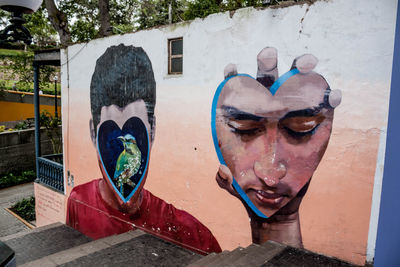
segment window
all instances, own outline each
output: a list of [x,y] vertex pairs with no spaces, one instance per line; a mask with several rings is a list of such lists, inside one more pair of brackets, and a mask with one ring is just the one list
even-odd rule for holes
[[168,42],[168,74],[182,74],[183,68],[183,38],[176,38],[174,39],[169,39]]

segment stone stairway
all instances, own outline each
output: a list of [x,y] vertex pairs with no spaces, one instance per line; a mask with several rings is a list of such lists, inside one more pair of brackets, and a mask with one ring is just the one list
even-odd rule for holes
[[0,240],[13,249],[15,253],[17,266],[38,266],[42,267],[53,266],[109,266],[113,265],[122,266],[190,266],[194,267],[207,266],[264,266],[268,267],[277,266],[353,266],[347,263],[331,258],[306,251],[293,248],[271,241],[261,245],[252,244],[245,248],[239,247],[230,252],[226,251],[218,254],[214,253],[203,256],[138,230],[104,238],[94,241],[75,230],[60,223],[50,225],[0,238]]
[[60,223],[57,223],[46,226],[16,233],[5,237],[1,237],[0,240],[15,251],[17,265],[21,265],[57,252],[77,246],[91,241],[91,239],[83,235],[77,231],[67,226]]

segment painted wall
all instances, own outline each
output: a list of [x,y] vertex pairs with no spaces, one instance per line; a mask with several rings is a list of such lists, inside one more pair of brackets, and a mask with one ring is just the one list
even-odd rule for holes
[[35,201],[36,226],[39,227],[58,222],[65,222],[65,213],[66,199],[65,195],[59,193],[45,186],[38,183],[34,183]]
[[[339,89],[343,92],[342,104],[336,109],[331,139],[326,152],[312,179],[309,189],[300,207],[300,219],[304,245],[306,249],[333,256],[358,264],[364,264],[366,256],[372,197],[376,166],[383,163],[377,161],[380,136],[386,132],[397,1],[333,0],[282,8],[257,10],[251,8],[238,10],[231,18],[229,13],[211,15],[205,19],[118,36],[95,40],[88,43],[74,45],[62,52],[62,87],[64,155],[64,169],[74,175],[75,186],[101,177],[95,150],[90,137],[89,123],[90,115],[89,88],[96,61],[109,47],[120,43],[142,47],[152,62],[157,88],[156,121],[156,132],[150,158],[149,173],[144,187],[159,197],[192,214],[211,230],[223,249],[231,250],[238,246],[246,246],[251,243],[249,219],[241,202],[220,188],[214,180],[219,165],[212,141],[210,122],[211,101],[218,85],[224,78],[224,67],[230,63],[235,63],[240,73],[256,74],[257,68],[256,56],[263,47],[272,46],[278,49],[278,67],[281,73],[289,70],[294,58],[305,53],[311,53],[320,59],[315,71],[323,75],[333,89]],[[167,39],[183,36],[183,75],[168,76]],[[67,186],[66,190],[67,196],[73,188]]]
[[[28,118],[34,118],[33,93],[12,91],[5,91],[3,96],[0,99],[0,122],[16,121],[21,120],[25,120]],[[40,112],[47,110],[54,117],[55,106],[54,108],[54,96],[48,95],[40,95]],[[60,104],[61,102],[60,96],[57,97],[58,110],[58,114],[60,114],[61,110]]]

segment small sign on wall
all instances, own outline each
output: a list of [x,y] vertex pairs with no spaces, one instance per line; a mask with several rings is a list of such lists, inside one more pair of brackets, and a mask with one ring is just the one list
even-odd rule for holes
[[48,188],[37,183],[34,183],[34,188],[36,201],[35,205],[36,219],[36,226],[39,227],[50,224],[54,223],[59,222],[65,223],[65,207],[64,209],[65,196]]

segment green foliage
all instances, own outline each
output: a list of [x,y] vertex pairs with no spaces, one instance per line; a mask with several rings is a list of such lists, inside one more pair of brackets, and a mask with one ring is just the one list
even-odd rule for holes
[[[25,53],[23,50],[6,49],[0,49],[0,59],[2,59],[10,57],[19,56]],[[31,53],[32,55],[34,54],[32,53]]]
[[36,172],[33,170],[28,170],[16,174],[10,173],[7,174],[0,177],[0,189],[1,189],[25,183],[32,182],[36,179]]
[[33,196],[27,199],[24,199],[18,202],[10,208],[11,210],[20,216],[27,221],[33,221],[36,219],[35,214],[35,199]]
[[44,110],[40,115],[40,125],[45,127],[46,129],[46,133],[52,144],[53,149],[53,153],[56,154],[62,153],[62,137],[58,129],[61,124],[61,119],[52,116],[48,111]]
[[[100,25],[99,16],[98,0],[59,0],[58,4],[60,11],[66,14],[68,18],[72,41],[75,42],[83,42],[91,40],[98,37]],[[134,31],[135,27],[134,25],[135,21],[135,11],[139,5],[140,0],[110,0],[110,22],[113,27],[113,33],[118,34]]]
[[183,14],[183,18],[186,20],[191,20],[199,17],[203,18],[211,14],[219,12],[224,11],[223,6],[221,6],[214,0],[197,0],[193,2],[189,2],[188,6],[184,13]]
[[48,19],[48,15],[45,6],[44,1],[40,7],[35,13],[29,14],[24,15],[25,20],[27,21],[24,25],[29,31],[33,38],[33,43],[40,48],[45,48],[52,47],[56,46],[57,37],[57,33],[53,27]]
[[[110,22],[114,34],[120,34],[148,28],[169,23],[169,5],[171,5],[171,22],[174,23],[186,20],[191,20],[200,17],[202,18],[214,13],[235,10],[239,8],[252,6],[255,7],[278,5],[282,2],[297,2],[300,0],[270,0],[269,2],[261,0],[109,0],[109,7]],[[100,21],[99,8],[99,0],[58,0],[57,5],[60,11],[66,15],[68,19],[68,27],[71,34],[71,38],[73,42],[85,42],[93,39],[99,36]],[[45,29],[41,34],[45,36],[51,36],[55,31],[48,28],[49,23],[42,20],[47,14],[46,10],[40,10],[39,14],[30,19],[33,21],[37,21],[36,25],[42,25],[41,27]],[[35,24],[36,23],[32,23],[32,28]]]
[[[25,52],[21,50],[0,49],[0,60],[2,60],[3,64],[1,67],[3,73],[7,74],[8,79],[5,83],[0,84],[1,89],[15,90],[27,92],[33,92],[33,77],[34,73],[33,68],[33,64],[34,54],[30,51]],[[44,93],[54,94],[54,83],[52,83],[52,79],[55,75],[59,68],[52,66],[42,66],[39,73],[39,77],[41,89]]]
[[92,23],[93,22],[89,22],[82,19],[78,19],[70,28],[72,39],[75,42],[85,42],[89,41],[93,39],[97,36],[98,32],[95,27],[97,26]]
[[12,76],[11,74],[12,79],[17,80],[18,80],[17,85],[18,87],[27,88],[29,83],[33,82],[33,66],[32,68],[33,60],[33,54],[29,53],[22,53],[9,58],[12,62],[9,66],[10,71],[11,69]]
[[191,20],[199,17],[203,18],[209,15],[214,13],[228,11],[232,11],[240,8],[249,7],[258,7],[267,6],[278,5],[282,2],[297,2],[300,0],[272,0],[268,3],[263,4],[264,0],[226,0],[224,1],[220,0],[195,0],[188,3],[187,7],[182,17],[186,20]]
[[169,24],[169,14],[168,16],[169,8],[169,4],[171,4],[172,17],[171,20],[172,23],[183,21],[183,15],[187,2],[183,0],[144,0],[140,3],[136,21],[138,24],[138,29],[143,29],[165,24]]
[[[0,99],[4,94],[4,90],[11,90],[15,90],[23,92],[28,92],[32,93],[34,92],[33,87],[33,82],[32,82],[25,84],[25,87],[22,87],[19,85],[14,89],[13,86],[15,82],[17,84],[18,81],[14,80],[0,80]],[[47,82],[45,83],[40,83],[40,91],[41,89],[44,94],[54,95],[54,83],[52,82]],[[60,92],[61,88],[59,83],[56,84],[57,90],[57,95],[60,95]]]
[[21,130],[28,129],[28,125],[26,121],[22,121],[20,122],[19,122],[13,127],[17,130]]

